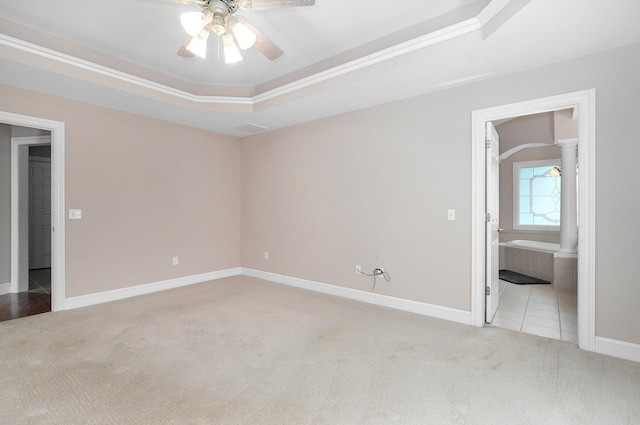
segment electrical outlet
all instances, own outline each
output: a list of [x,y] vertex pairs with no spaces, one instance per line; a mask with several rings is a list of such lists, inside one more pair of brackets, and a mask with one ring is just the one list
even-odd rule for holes
[[173,257],[172,261],[174,266],[179,264],[179,260],[178,257]]
[[362,272],[361,265],[357,265],[356,264],[355,269],[356,274],[361,274]]
[[374,269],[374,274],[380,274],[384,273],[384,269],[382,267],[378,267]]
[[269,260],[269,254],[268,252],[264,252],[264,260]]

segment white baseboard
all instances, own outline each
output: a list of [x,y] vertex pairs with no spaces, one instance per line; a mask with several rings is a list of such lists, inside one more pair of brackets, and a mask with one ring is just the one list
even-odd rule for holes
[[640,362],[640,344],[636,344],[602,337],[596,337],[595,342],[595,352],[632,361]]
[[0,284],[0,295],[4,295],[10,293],[11,291],[11,282],[6,282],[8,283],[4,283]]
[[66,298],[64,302],[63,310],[79,308],[127,298],[190,285],[242,274],[248,276],[283,284],[372,304],[456,322],[466,324],[471,324],[471,316],[470,312],[403,299],[339,286],[246,268],[239,267],[230,269],[140,285],[74,297]]
[[235,268],[184,277],[129,287],[96,293],[68,298],[64,300],[63,310],[73,309],[117,300],[185,286],[223,278],[239,275],[241,274],[241,267]]
[[[233,276],[242,275],[345,298],[376,305],[469,325],[472,324],[471,312],[404,299],[308,280],[242,267],[229,269],[184,277],[80,296],[68,298],[64,300],[63,310],[78,308],[190,285]],[[636,344],[602,337],[595,337],[595,352],[632,361],[640,362],[640,344]],[[10,283],[2,283],[0,287],[0,295],[10,293]]]
[[471,325],[471,312],[409,300],[354,289],[277,274],[243,267],[240,271],[243,275],[314,291],[377,305],[436,318],[448,320],[464,324]]

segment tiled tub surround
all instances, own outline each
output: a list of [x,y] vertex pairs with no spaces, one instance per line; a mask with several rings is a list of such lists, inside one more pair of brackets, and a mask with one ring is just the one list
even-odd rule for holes
[[504,246],[505,269],[552,282],[554,277],[554,254],[549,252],[542,252],[508,246]]
[[509,270],[548,281],[552,283],[554,289],[559,291],[577,293],[577,258],[574,256],[569,256],[559,255],[554,252],[547,252],[519,247],[508,246],[507,244],[501,244],[500,249],[500,268]]
[[556,290],[565,292],[569,292],[577,294],[577,279],[578,275],[577,268],[577,258],[574,256],[565,256],[556,254],[554,258],[554,270],[553,277],[554,275],[553,285]]

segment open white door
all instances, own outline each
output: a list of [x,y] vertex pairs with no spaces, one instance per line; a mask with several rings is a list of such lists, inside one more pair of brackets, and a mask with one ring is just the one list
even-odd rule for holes
[[499,230],[499,187],[499,137],[495,128],[491,122],[486,122],[486,206],[487,210],[486,231],[486,285],[487,289],[486,294],[486,315],[485,320],[488,324],[492,322],[499,304]]

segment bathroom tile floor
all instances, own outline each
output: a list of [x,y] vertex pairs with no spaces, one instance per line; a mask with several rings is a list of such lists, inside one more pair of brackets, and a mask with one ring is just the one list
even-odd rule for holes
[[519,285],[501,280],[499,306],[491,325],[550,338],[577,343],[577,296],[573,293],[557,291],[550,285]]
[[51,294],[51,268],[43,268],[41,269],[33,269],[29,270],[29,292],[36,293],[40,293]]

